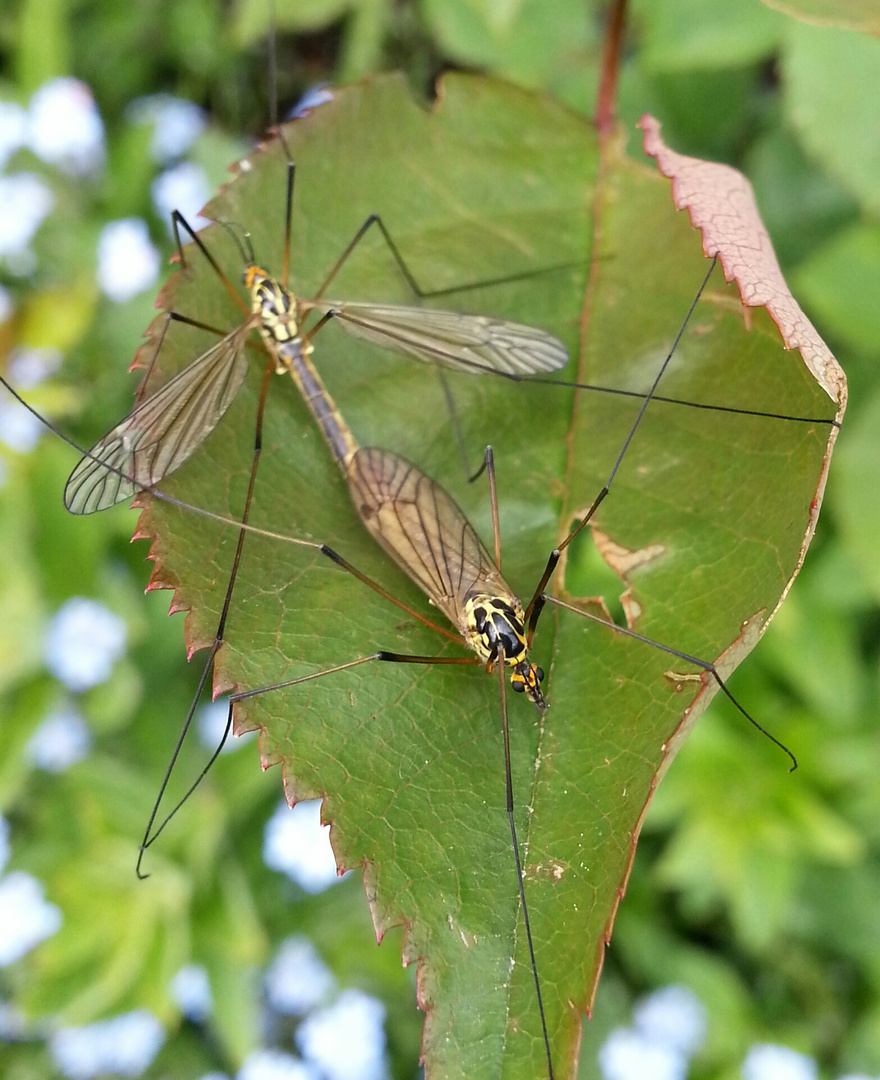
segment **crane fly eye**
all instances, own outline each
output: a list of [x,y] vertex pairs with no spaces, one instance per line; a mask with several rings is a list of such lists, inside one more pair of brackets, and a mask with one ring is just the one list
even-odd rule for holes
[[544,671],[540,666],[535,666],[534,671],[537,678],[538,682],[543,682],[545,675]]
[[512,682],[512,687],[515,692],[520,693],[525,693],[525,686],[524,681],[518,680]]

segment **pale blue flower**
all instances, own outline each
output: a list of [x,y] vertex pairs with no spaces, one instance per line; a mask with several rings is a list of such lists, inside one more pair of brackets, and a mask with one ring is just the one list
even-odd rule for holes
[[688,1071],[688,1061],[682,1053],[667,1044],[656,1041],[635,1030],[627,1028],[619,1028],[612,1031],[599,1050],[598,1063],[603,1080],[684,1080]]
[[73,175],[96,174],[104,163],[104,129],[98,110],[88,85],[73,77],[60,77],[47,82],[34,93],[29,104],[29,146],[40,158]]
[[329,841],[329,828],[320,824],[320,799],[298,803],[292,810],[285,802],[281,804],[267,824],[264,835],[263,859],[270,868],[284,873],[308,893],[319,893],[339,880],[336,864]]
[[46,183],[36,175],[25,171],[6,176],[0,176],[0,257],[28,257],[30,243],[41,224],[51,211],[54,204],[54,195]]
[[296,1033],[297,1044],[306,1061],[314,1064],[326,1080],[349,1080],[353,1077],[363,1080],[385,1080],[388,1076],[385,1031],[385,1007],[379,1000],[358,990],[345,990],[333,1005],[313,1013],[303,1021]]
[[137,1077],[147,1069],[165,1041],[165,1033],[158,1019],[144,1008],[86,1026],[63,1028],[54,1033],[49,1042],[50,1055],[62,1074],[70,1080],[90,1080],[108,1073],[129,1077]]
[[750,1048],[742,1068],[742,1080],[818,1080],[818,1066],[814,1059],[787,1047],[769,1044],[756,1044]]
[[669,986],[655,992],[640,1001],[634,1011],[634,1027],[649,1040],[664,1043],[689,1057],[699,1050],[705,1041],[707,1030],[707,1018],[706,1009],[692,991],[683,986]]
[[7,966],[19,960],[38,944],[55,934],[62,924],[62,915],[57,907],[45,900],[42,884],[30,875],[22,871],[15,871],[0,879],[0,966]]
[[292,1055],[276,1049],[255,1051],[248,1056],[236,1076],[236,1080],[324,1080],[320,1075]]
[[304,937],[294,936],[283,942],[265,977],[265,985],[268,1004],[275,1012],[285,1015],[303,1016],[330,997],[335,985],[333,975],[323,962],[311,942]]
[[192,964],[185,966],[178,971],[171,981],[171,995],[183,1014],[193,1022],[200,1023],[206,1020],[213,1012],[213,1001],[209,977],[206,969],[200,965]]
[[84,718],[72,705],[66,705],[50,713],[36,729],[29,740],[25,752],[26,758],[35,767],[49,773],[59,773],[87,757],[92,743],[91,732]]
[[[212,191],[206,174],[201,167],[189,162],[184,162],[164,172],[154,180],[151,186],[151,194],[154,207],[158,216],[166,221],[170,234],[172,234],[171,217],[172,210],[178,210],[184,217],[192,228],[197,231],[211,223],[199,213],[211,197]],[[184,243],[189,239],[185,235],[180,238]]]
[[155,160],[164,166],[185,154],[206,126],[206,115],[200,107],[190,101],[162,93],[135,99],[128,108],[127,114],[134,124],[149,123],[153,125],[153,135],[150,152]]
[[97,283],[104,294],[113,302],[122,303],[154,286],[159,275],[161,261],[159,252],[150,239],[147,223],[142,218],[127,218],[113,221],[104,226],[99,237],[97,251]]
[[76,597],[67,601],[56,613],[49,623],[43,650],[46,665],[49,671],[72,691],[81,692],[106,681],[111,674],[113,663],[124,654],[126,645],[126,629],[124,621],[98,602],[86,598]]

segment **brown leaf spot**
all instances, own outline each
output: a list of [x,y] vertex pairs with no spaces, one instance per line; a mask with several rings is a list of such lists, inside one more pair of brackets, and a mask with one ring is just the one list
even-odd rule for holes
[[699,683],[702,678],[702,673],[682,673],[671,670],[664,671],[664,677],[669,684],[674,693],[679,694],[685,690],[688,684]]
[[594,526],[592,532],[593,538],[597,549],[610,568],[624,581],[633,570],[648,565],[665,555],[665,547],[660,544],[653,544],[641,549],[629,549],[613,540],[606,534]]
[[630,589],[627,589],[621,594],[620,599],[628,626],[633,628],[641,616],[643,611],[641,604],[634,598]]
[[525,867],[525,878],[530,881],[545,880],[554,883],[561,881],[566,875],[568,868],[568,864],[560,860],[551,858],[541,862],[530,864]]

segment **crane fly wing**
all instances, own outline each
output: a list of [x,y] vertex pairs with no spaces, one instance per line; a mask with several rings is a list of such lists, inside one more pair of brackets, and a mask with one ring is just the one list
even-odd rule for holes
[[156,484],[183,464],[215,427],[239,391],[247,372],[247,360],[243,349],[252,324],[246,322],[221,340],[137,407],[98,442],[73,470],[65,487],[64,500],[68,510],[76,514],[88,514],[103,510]]
[[521,376],[555,371],[565,366],[569,359],[567,350],[561,341],[544,331],[523,324],[480,316],[431,309],[360,303],[321,301],[308,303],[308,307],[326,314],[331,313],[348,333],[394,351],[453,369],[470,373],[492,371],[512,376]]
[[444,613],[456,627],[461,627],[465,600],[470,591],[497,593],[500,586],[509,592],[486,549],[454,500],[438,485],[407,460],[389,451],[375,448],[362,448],[352,457],[347,466],[348,485],[356,510],[370,533],[390,556]]

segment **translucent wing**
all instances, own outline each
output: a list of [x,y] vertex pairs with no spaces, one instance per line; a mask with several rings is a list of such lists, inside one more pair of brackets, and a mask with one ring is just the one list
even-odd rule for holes
[[222,339],[159,390],[136,407],[131,414],[104,436],[78,464],[69,477],[64,494],[65,505],[73,514],[89,514],[105,509],[159,482],[183,464],[215,427],[241,388],[248,368],[243,348],[251,326],[249,321]]
[[464,616],[464,603],[470,591],[484,592],[494,596],[513,597],[476,533],[452,498],[413,464],[390,451],[374,448],[357,450],[347,467],[349,490],[358,513],[370,533],[400,567],[407,573],[454,625],[461,628]]
[[466,372],[492,371],[515,376],[521,376],[558,370],[568,362],[568,353],[562,342],[544,331],[522,324],[492,318],[431,309],[360,303],[322,301],[309,302],[308,306],[325,314],[331,312],[345,330],[352,335],[404,354]]

